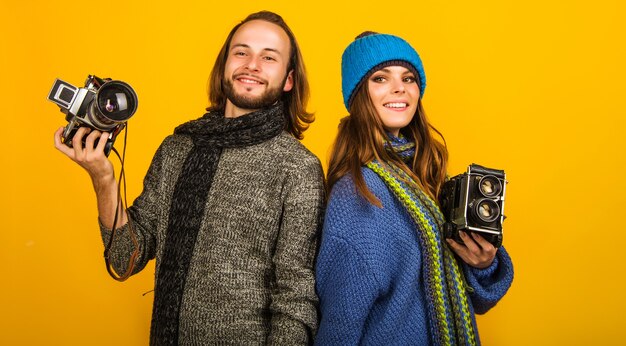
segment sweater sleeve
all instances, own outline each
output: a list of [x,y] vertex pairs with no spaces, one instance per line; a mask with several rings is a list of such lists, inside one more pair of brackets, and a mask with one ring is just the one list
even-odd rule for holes
[[363,335],[366,320],[376,299],[381,293],[373,271],[346,240],[331,235],[323,237],[317,264],[317,288],[320,299],[321,321],[315,345],[358,345]]
[[496,256],[491,266],[483,269],[474,268],[465,264],[463,266],[467,281],[469,285],[473,290],[470,296],[474,309],[477,314],[484,314],[494,306],[505,294],[511,286],[513,278],[513,267],[512,262],[507,252],[504,247],[500,247],[497,251]]
[[[381,210],[368,202],[357,193],[355,185],[351,178],[347,176],[338,181],[333,187],[325,217],[321,243],[316,265],[316,287],[320,301],[321,322],[315,345],[358,345],[364,335],[367,321],[375,302],[388,288],[385,283],[386,274],[380,263],[388,263],[385,259],[378,258],[384,255],[384,251],[380,251],[379,243],[382,239],[372,239],[373,234],[387,234],[384,229],[388,226],[377,216]],[[374,187],[373,193],[380,195]]]
[[324,192],[323,173],[318,158],[311,157],[302,162],[294,162],[289,164],[282,218],[273,260],[275,271],[275,286],[272,292],[271,317],[271,330],[267,340],[269,345],[298,345],[312,343],[318,326],[317,306],[318,302],[314,287],[314,263],[323,216]]
[[[110,250],[110,260],[114,269],[119,275],[123,274],[127,270],[131,256],[135,248],[130,232],[134,234],[138,243],[139,249],[139,254],[135,261],[135,266],[133,269],[133,274],[137,273],[143,269],[149,261],[155,257],[156,247],[156,237],[157,209],[159,205],[159,193],[158,188],[161,175],[163,160],[164,143],[156,152],[148,171],[144,179],[143,190],[139,197],[137,197],[132,206],[127,209],[129,222],[121,227],[117,228]],[[101,236],[105,247],[108,245],[113,233],[112,230],[105,227],[100,223]]]

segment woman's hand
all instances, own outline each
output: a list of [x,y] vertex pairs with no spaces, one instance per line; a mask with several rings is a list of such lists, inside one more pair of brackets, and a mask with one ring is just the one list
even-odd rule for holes
[[464,244],[460,244],[452,239],[446,239],[448,243],[453,250],[464,262],[473,267],[481,269],[489,267],[492,263],[495,257],[497,250],[493,245],[477,233],[466,234],[468,233],[461,231],[459,233]]

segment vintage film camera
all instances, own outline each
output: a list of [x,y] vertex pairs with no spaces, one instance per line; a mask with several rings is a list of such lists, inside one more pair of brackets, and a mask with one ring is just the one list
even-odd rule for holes
[[87,127],[101,131],[110,133],[103,153],[108,156],[117,136],[124,128],[127,120],[134,114],[137,108],[138,100],[135,92],[126,82],[99,78],[93,75],[89,75],[83,88],[79,88],[61,80],[56,79],[47,99],[57,104],[66,116],[67,125],[62,135],[63,143],[71,147],[74,135],[79,127]]
[[444,234],[446,238],[451,238],[458,242],[462,243],[459,233],[460,229],[467,232],[477,232],[497,248],[502,245],[502,223],[505,218],[504,213],[504,204],[506,185],[506,176],[503,170],[491,169],[475,164],[468,166],[468,172],[450,178],[443,186],[440,195],[440,205],[446,220],[444,227]]

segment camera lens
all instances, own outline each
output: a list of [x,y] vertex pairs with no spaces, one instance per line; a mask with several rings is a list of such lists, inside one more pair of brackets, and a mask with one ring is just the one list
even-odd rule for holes
[[[123,122],[129,119],[136,111],[138,102],[136,93],[134,91],[128,84],[120,81],[110,81],[103,84],[98,91],[96,97],[96,105],[98,114],[110,121],[117,122]],[[100,119],[103,123],[107,121],[103,119]]]
[[481,178],[478,182],[478,188],[481,194],[485,197],[494,197],[499,195],[501,191],[502,186],[499,180],[494,176],[490,175],[486,175]]
[[500,208],[496,202],[492,200],[488,199],[479,199],[475,204],[472,210],[475,217],[478,221],[484,224],[488,224],[496,220],[500,215]]

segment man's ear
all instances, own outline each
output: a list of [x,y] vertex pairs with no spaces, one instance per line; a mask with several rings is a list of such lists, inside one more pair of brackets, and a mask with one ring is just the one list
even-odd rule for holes
[[293,74],[294,70],[290,70],[288,73],[283,89],[284,92],[290,92],[293,87]]

